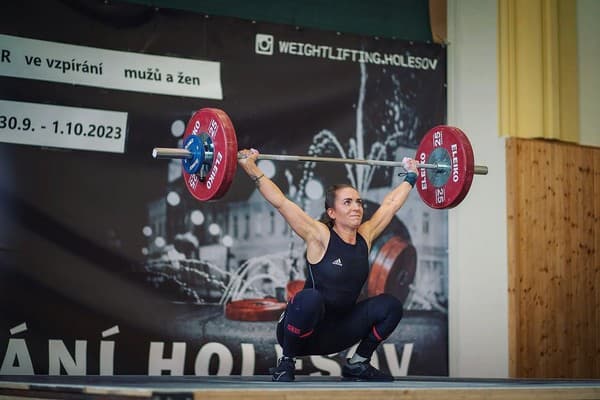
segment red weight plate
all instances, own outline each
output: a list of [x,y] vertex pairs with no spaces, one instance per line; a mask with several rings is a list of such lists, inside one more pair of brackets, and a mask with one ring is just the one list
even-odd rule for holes
[[213,108],[205,108],[196,112],[187,124],[183,141],[190,135],[199,135],[204,132],[209,135],[213,143],[214,154],[212,164],[203,183],[196,174],[190,174],[183,170],[183,178],[190,193],[197,199],[203,201],[215,200],[223,196],[229,189],[236,171],[237,163],[237,139],[234,127],[230,119],[224,111]]
[[300,291],[304,289],[305,281],[303,280],[292,280],[287,283],[286,288],[286,300],[289,300],[288,301]]
[[415,158],[419,163],[428,163],[433,152],[444,150],[451,167],[448,178],[442,186],[435,186],[428,175],[435,172],[421,167],[416,185],[420,196],[427,205],[437,209],[452,208],[459,204],[469,191],[473,179],[474,169],[474,157],[471,145],[466,135],[459,128],[441,125],[433,128],[425,135],[418,148]]
[[410,243],[398,236],[393,236],[380,247],[376,254],[373,262],[368,280],[368,296],[370,297],[385,293],[391,294],[400,300],[404,302],[410,291],[410,285],[413,281],[416,273],[416,249]]
[[225,317],[230,320],[247,321],[277,321],[286,307],[286,303],[277,301],[276,299],[266,298],[264,299],[246,299],[234,301],[227,304],[225,308]]

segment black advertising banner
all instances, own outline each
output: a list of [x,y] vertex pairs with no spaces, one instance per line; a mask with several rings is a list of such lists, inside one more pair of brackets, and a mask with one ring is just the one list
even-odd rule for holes
[[[152,159],[153,147],[181,147],[187,122],[197,110],[210,107],[224,110],[234,123],[239,148],[257,148],[263,153],[398,160],[413,155],[426,131],[446,120],[446,50],[438,45],[371,38],[132,5],[28,0],[1,6],[0,27],[0,374],[143,375],[265,375],[282,352],[275,339],[275,324],[286,300],[306,279],[303,243],[256,191],[250,179],[238,169],[228,192],[218,201],[199,202],[186,189],[179,160]],[[395,375],[448,375],[448,236],[447,211],[428,209],[415,191],[371,250],[372,271],[363,295],[390,292],[404,302],[404,318],[394,333],[380,346],[371,362]],[[386,193],[403,179],[398,168],[261,160],[260,166],[287,196],[316,218],[324,211],[323,192],[332,183],[351,183],[361,192],[368,218]],[[337,354],[300,358],[296,374],[339,375],[347,351]],[[250,309],[237,307],[246,300]]]

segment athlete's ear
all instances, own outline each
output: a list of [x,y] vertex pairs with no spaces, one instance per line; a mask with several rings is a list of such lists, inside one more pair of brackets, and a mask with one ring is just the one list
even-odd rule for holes
[[326,213],[327,211],[327,214],[331,220],[335,220],[335,211],[334,209],[330,207],[331,208],[327,208]]

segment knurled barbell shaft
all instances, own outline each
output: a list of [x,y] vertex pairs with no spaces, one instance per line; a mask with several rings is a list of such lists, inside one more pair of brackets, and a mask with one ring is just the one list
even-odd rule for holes
[[[373,160],[312,156],[285,155],[263,154],[259,154],[258,159],[266,160],[287,161],[302,161],[329,162],[349,164],[359,164],[375,166],[402,167],[402,163],[399,161]],[[155,159],[188,159],[193,157],[192,153],[186,149],[180,148],[154,148],[152,154]],[[449,169],[450,165],[416,163],[417,168],[434,169]],[[488,167],[481,165],[475,165],[473,174],[484,175],[488,174]],[[238,158],[242,157],[238,153]]]

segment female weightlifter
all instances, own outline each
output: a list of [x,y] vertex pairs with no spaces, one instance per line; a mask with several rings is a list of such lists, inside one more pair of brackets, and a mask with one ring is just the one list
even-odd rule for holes
[[296,204],[287,198],[275,183],[265,176],[256,163],[259,154],[257,150],[240,150],[239,164],[251,178],[264,198],[277,209],[289,225],[305,241],[308,266],[308,275],[304,288],[288,301],[287,307],[277,326],[277,339],[283,350],[283,355],[272,370],[272,381],[294,381],[295,357],[310,355],[326,355],[344,350],[359,342],[356,352],[342,368],[342,375],[347,379],[384,381],[393,380],[392,376],[376,369],[370,363],[370,359],[377,346],[392,333],[402,318],[402,302],[391,295],[381,294],[356,303],[369,272],[368,254],[372,244],[387,226],[406,200],[417,178],[416,161],[405,157],[402,163],[407,172],[405,180],[385,196],[380,206],[369,220],[363,222],[363,204],[358,192],[351,185],[336,185],[328,189],[325,200],[326,221],[319,221],[311,217]]

